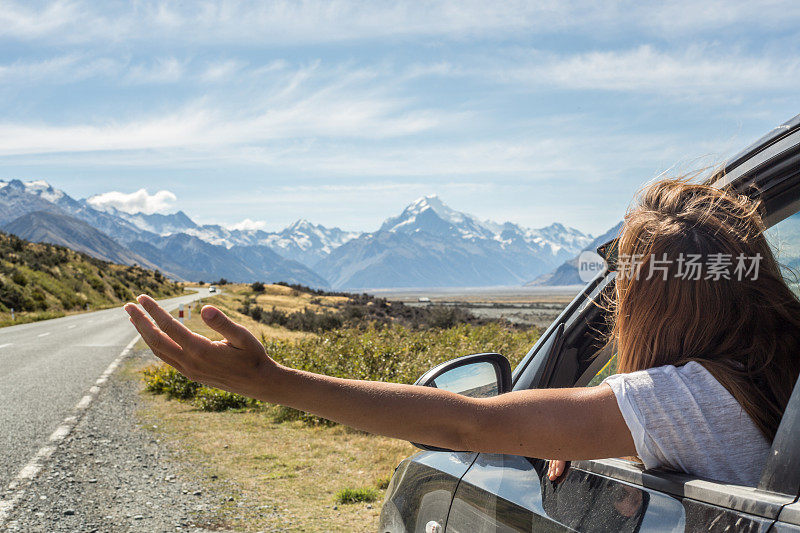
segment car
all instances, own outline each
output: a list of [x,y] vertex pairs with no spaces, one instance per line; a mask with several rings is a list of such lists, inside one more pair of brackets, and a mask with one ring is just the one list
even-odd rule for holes
[[217,290],[216,286],[212,285],[209,288],[209,293],[213,293],[217,292]]
[[[546,459],[446,450],[418,445],[423,450],[403,460],[396,468],[386,492],[379,523],[379,532],[462,533],[542,531],[715,531],[800,533],[800,380],[788,403],[758,487],[735,486],[664,470],[645,470],[640,464],[621,459],[574,461],[558,481],[548,480]],[[532,388],[579,387],[597,383],[597,374],[614,356],[613,348],[599,340],[606,323],[603,308],[592,304],[614,285],[613,263],[602,270],[559,315],[513,371],[504,356],[497,354],[466,355],[433,368],[417,381],[417,385],[436,386],[465,394],[482,396]],[[729,185],[741,193],[760,198],[764,207],[764,220],[771,232],[795,237],[800,234],[800,114],[758,140],[711,175],[708,182],[716,186]],[[605,257],[614,241],[597,249]]]

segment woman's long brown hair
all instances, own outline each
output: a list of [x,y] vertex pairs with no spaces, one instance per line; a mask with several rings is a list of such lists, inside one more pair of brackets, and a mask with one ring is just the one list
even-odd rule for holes
[[[759,213],[759,205],[744,196],[679,179],[657,181],[643,189],[627,213],[618,244],[619,257],[633,267],[639,258],[638,280],[634,268],[617,274],[613,319],[612,340],[617,344],[618,370],[625,373],[665,365],[679,366],[692,361],[698,361],[731,393],[766,437],[773,440],[800,369],[800,302],[784,281],[781,270],[764,235],[764,224]],[[712,254],[725,254],[731,262],[729,279],[706,279],[706,270],[698,280],[681,278],[679,258],[699,253],[705,263]],[[752,274],[741,278],[733,273],[740,253],[747,258],[760,257],[757,277]],[[653,263],[654,275],[650,276],[652,259],[667,260],[666,281],[662,263]]]

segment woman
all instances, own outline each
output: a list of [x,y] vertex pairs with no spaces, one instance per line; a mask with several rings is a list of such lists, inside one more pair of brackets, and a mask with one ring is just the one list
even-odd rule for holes
[[[726,482],[755,486],[800,368],[800,303],[787,286],[764,236],[758,207],[741,196],[681,180],[662,180],[647,187],[626,215],[618,246],[619,264],[611,341],[617,345],[619,373],[595,387],[515,391],[492,398],[469,398],[433,388],[335,378],[287,368],[268,358],[260,341],[211,305],[202,308],[202,319],[227,340],[215,343],[186,329],[146,295],[138,299],[155,324],[134,304],[124,306],[135,326],[156,355],[193,380],[272,403],[294,407],[361,430],[450,449],[556,458],[567,460],[638,456],[647,468],[664,467]],[[562,474],[564,461],[551,461],[550,479]],[[707,266],[698,276],[696,265]]]

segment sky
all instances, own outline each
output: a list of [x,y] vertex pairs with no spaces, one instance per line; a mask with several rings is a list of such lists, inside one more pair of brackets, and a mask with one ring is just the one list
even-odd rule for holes
[[800,2],[793,1],[524,1],[244,1],[20,2],[0,0],[0,179],[43,179],[77,198],[94,196],[122,207],[160,213],[182,210],[198,222],[277,230],[300,218],[349,230],[371,231],[418,197],[435,193],[452,208],[484,218],[538,227],[557,221],[597,236],[619,220],[639,185],[660,175],[672,175],[720,163],[800,111]]

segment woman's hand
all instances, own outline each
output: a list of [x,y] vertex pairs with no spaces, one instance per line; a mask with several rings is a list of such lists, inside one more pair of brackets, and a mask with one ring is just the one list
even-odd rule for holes
[[152,318],[155,324],[133,303],[126,304],[124,308],[130,316],[131,321],[154,354],[190,379],[211,386],[252,397],[259,397],[270,373],[278,367],[266,354],[264,347],[246,328],[233,322],[220,310],[212,306],[205,306],[201,311],[201,317],[206,324],[224,337],[224,341],[212,341],[191,331],[168,313],[149,296],[141,295],[136,299]]

